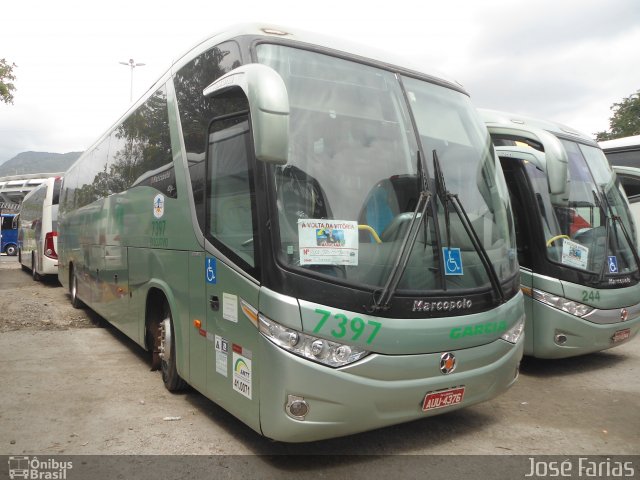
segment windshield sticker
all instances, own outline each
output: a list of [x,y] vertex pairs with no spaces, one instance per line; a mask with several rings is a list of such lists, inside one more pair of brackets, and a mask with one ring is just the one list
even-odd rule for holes
[[563,239],[561,262],[563,264],[579,268],[585,270],[587,269],[588,261],[589,249],[586,247],[577,243],[567,239]]
[[299,219],[298,226],[300,261],[300,265],[358,265],[358,226],[356,221],[335,221],[307,219]]
[[225,292],[223,295],[223,318],[232,322],[237,323],[238,321],[238,303],[236,295],[230,294]]
[[460,248],[451,248],[443,247],[443,255],[445,270],[445,275],[463,275],[463,268]]
[[615,256],[608,256],[608,263],[609,273],[619,273],[618,266],[617,257]]

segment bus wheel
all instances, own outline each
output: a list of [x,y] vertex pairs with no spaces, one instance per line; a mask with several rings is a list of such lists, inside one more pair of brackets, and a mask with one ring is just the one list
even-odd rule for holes
[[36,269],[36,265],[35,256],[32,252],[32,277],[34,281],[39,281],[41,278]]
[[71,267],[70,278],[70,285],[69,290],[70,288],[69,294],[70,292],[71,303],[74,308],[79,309],[83,307],[83,303],[78,297],[78,285],[77,276],[73,267]]
[[15,245],[8,245],[5,250],[5,253],[9,256],[15,256],[17,253],[17,249]]
[[163,381],[166,388],[170,391],[178,391],[186,388],[187,384],[177,373],[174,335],[174,331],[171,313],[169,306],[165,303],[159,330],[159,354],[161,361],[161,368]]

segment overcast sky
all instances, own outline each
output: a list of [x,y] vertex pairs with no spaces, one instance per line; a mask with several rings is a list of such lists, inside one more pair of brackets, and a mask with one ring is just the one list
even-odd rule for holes
[[182,0],[171,2],[139,0],[112,0],[101,3],[69,0],[13,0],[3,5],[0,32],[0,57],[17,64],[14,105],[0,104],[0,163],[26,150],[58,152],[82,151],[92,144],[129,106],[130,69],[118,62],[133,59],[146,65],[134,70],[134,101],[169,67],[174,59],[205,37],[238,23],[259,21],[329,34],[409,56],[426,69],[438,69],[463,84],[478,107],[504,110],[558,121],[589,134],[609,128],[610,106],[640,89],[640,2],[636,0],[399,0],[380,2],[325,0],[318,2],[266,0],[227,1]]

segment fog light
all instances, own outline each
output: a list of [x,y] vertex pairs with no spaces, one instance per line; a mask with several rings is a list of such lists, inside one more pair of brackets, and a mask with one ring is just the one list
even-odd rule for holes
[[554,338],[556,344],[560,345],[564,345],[567,341],[568,340],[566,335],[561,333],[557,334],[556,334]]
[[304,420],[309,411],[309,406],[307,402],[301,397],[293,395],[288,395],[287,398],[286,413],[291,417],[297,420]]

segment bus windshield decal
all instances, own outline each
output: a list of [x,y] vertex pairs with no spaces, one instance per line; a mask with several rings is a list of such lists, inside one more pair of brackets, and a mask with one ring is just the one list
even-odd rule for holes
[[358,265],[358,224],[354,221],[334,221],[307,219],[299,219],[298,224],[299,245],[301,264],[306,265]]

